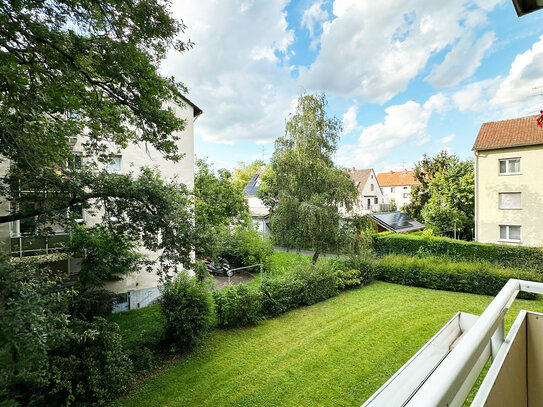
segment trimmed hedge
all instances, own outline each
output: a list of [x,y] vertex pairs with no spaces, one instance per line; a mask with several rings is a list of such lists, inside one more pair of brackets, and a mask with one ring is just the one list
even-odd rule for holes
[[[443,257],[430,257],[422,258],[405,255],[388,255],[379,259],[376,263],[377,279],[404,285],[443,290],[465,292],[486,295],[496,295],[510,278],[515,278],[541,282],[542,278],[538,272],[534,271],[515,269],[510,269],[486,263],[462,262],[452,262],[448,259]],[[536,295],[520,292],[519,298],[534,299]]]
[[499,264],[506,267],[533,269],[543,272],[543,250],[539,248],[520,246],[514,246],[473,242],[430,236],[391,234],[374,236],[374,248],[377,253],[383,254],[406,254],[424,256],[447,256],[458,260],[475,261],[481,261]]
[[214,291],[213,295],[217,317],[217,325],[220,327],[238,327],[248,325],[256,325],[262,319],[261,304],[262,294],[260,290],[248,287],[244,283],[239,285],[228,287],[222,290]]

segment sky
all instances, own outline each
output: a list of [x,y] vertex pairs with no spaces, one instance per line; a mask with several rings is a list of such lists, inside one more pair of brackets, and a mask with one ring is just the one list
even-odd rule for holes
[[270,160],[275,139],[284,134],[285,123],[295,107],[297,97],[303,93],[325,92],[328,100],[327,113],[343,121],[343,129],[334,161],[339,167],[374,168],[377,172],[412,168],[424,153],[432,155],[444,148],[464,159],[472,157],[471,149],[482,123],[535,114],[543,108],[543,10],[518,18],[511,0],[301,0],[173,0],[172,13],[188,27],[180,38],[193,41],[194,47],[185,53],[170,53],[161,68],[164,74],[173,76],[188,87],[187,97],[205,112],[195,122],[195,152],[198,157],[208,159],[216,168],[232,169],[241,161],[249,163],[256,159]]

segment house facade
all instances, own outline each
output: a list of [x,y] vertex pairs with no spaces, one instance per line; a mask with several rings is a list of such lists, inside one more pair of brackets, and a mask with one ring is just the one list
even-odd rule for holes
[[346,170],[349,175],[354,182],[359,194],[357,202],[350,212],[346,212],[344,208],[341,209],[342,214],[346,216],[357,215],[363,215],[375,212],[385,211],[390,209],[390,207],[387,203],[383,194],[375,173],[373,169],[362,169],[358,170],[353,167]]
[[[126,174],[132,172],[137,173],[139,168],[146,167],[151,167],[159,170],[163,179],[170,180],[176,177],[177,181],[185,184],[190,189],[194,189],[194,121],[203,112],[187,98],[184,106],[172,106],[179,117],[185,120],[185,128],[177,134],[179,138],[176,143],[183,158],[178,162],[166,160],[163,155],[151,146],[143,146],[131,144],[124,149],[111,152],[112,160],[107,169],[111,172]],[[0,250],[13,256],[21,257],[32,255],[46,254],[59,250],[68,237],[63,230],[55,231],[55,234],[46,238],[37,238],[33,235],[31,226],[33,218],[22,220],[0,225]],[[103,288],[118,294],[128,294],[121,297],[124,299],[116,307],[117,311],[143,307],[153,302],[160,294],[158,289],[159,277],[156,273],[141,271],[129,275],[118,281],[107,283]],[[105,214],[101,211],[81,209],[79,213],[81,223],[91,226],[102,221]],[[79,267],[80,261],[75,258],[71,258],[54,265],[72,274],[77,274]],[[83,138],[76,140],[73,149],[76,154],[80,153],[79,160],[84,161]],[[0,213],[7,214],[10,210],[10,203],[3,200],[0,204]],[[159,257],[159,253],[151,252],[142,248],[141,252],[152,260]],[[5,167],[0,170],[6,171],[9,163],[4,162]]]
[[473,148],[475,155],[475,239],[480,242],[532,246],[543,246],[543,230],[541,226],[543,219],[543,129],[537,126],[537,115],[515,119],[486,123],[482,125]]
[[403,170],[395,172],[393,171],[381,173],[377,174],[377,179],[381,188],[386,201],[398,209],[400,209],[410,203],[411,191],[412,187],[421,183],[414,177],[414,171]]
[[255,228],[260,232],[266,234],[270,234],[270,217],[268,208],[264,204],[261,199],[257,196],[259,187],[261,183],[260,177],[263,170],[262,169],[254,175],[244,189],[243,193],[247,200],[249,209]]

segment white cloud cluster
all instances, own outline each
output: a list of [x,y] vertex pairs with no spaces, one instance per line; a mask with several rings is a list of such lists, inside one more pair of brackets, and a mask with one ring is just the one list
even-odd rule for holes
[[284,9],[288,0],[268,0],[264,2],[245,0],[216,1],[208,0],[193,1],[183,0],[173,2],[172,8],[175,16],[183,20],[188,28],[184,36],[196,43],[193,49],[183,54],[171,54],[163,66],[164,73],[174,76],[189,87],[189,98],[205,111],[198,120],[196,130],[204,140],[223,143],[233,143],[237,140],[249,140],[257,142],[271,141],[282,133],[292,98],[296,93],[296,86],[287,64],[289,48],[294,38],[294,33],[288,29]]
[[357,145],[353,146],[344,146],[340,148],[335,160],[338,165],[346,167],[353,166],[360,168],[373,167],[393,150],[405,144],[412,143],[419,145],[426,143],[429,139],[427,126],[433,112],[442,112],[449,108],[450,104],[447,97],[439,93],[430,98],[422,105],[414,101],[409,101],[403,104],[391,106],[385,109],[386,115],[383,122],[375,124],[366,128],[361,132]]
[[354,105],[350,107],[349,108],[346,113],[345,112],[342,118],[343,132],[345,134],[346,134],[358,128],[359,126],[357,120],[357,110],[358,110],[356,105]]
[[524,115],[535,114],[540,110],[543,105],[541,94],[543,90],[543,35],[529,50],[517,55],[511,66],[508,75],[473,83],[454,93],[452,97],[457,108],[461,111],[468,111],[491,112],[493,116],[501,116],[507,118]]
[[[489,33],[474,44],[469,39],[458,42],[457,40],[485,22],[486,15],[500,0],[479,1],[467,0],[453,0],[445,2],[430,0],[391,0],[379,5],[370,0],[335,0],[333,6],[334,20],[324,22],[321,40],[321,50],[315,62],[309,67],[300,67],[300,83],[310,89],[321,89],[347,96],[361,96],[366,100],[383,103],[407,88],[409,82],[425,68],[431,55],[457,42],[457,51],[453,49],[442,66],[437,68],[431,78],[441,86],[456,83],[474,72],[485,52],[493,41],[493,34]],[[462,49],[476,49],[468,66],[459,68],[457,63],[466,55],[460,55]]]
[[315,26],[327,20],[328,20],[329,16],[328,12],[322,8],[323,4],[323,0],[319,0],[312,4],[308,9],[304,11],[301,22],[301,26],[305,28],[309,31],[310,36],[313,37],[315,32]]

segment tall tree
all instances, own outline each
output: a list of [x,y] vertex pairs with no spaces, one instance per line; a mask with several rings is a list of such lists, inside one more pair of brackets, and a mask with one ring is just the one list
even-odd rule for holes
[[421,216],[426,224],[437,227],[442,231],[448,231],[457,230],[457,235],[467,239],[473,237],[474,217],[474,168],[472,160],[461,161],[439,173],[435,174],[429,183],[429,193],[430,197],[421,212]]
[[455,155],[451,155],[447,151],[443,149],[434,156],[430,157],[424,154],[421,160],[415,165],[414,175],[420,184],[413,186],[411,192],[410,203],[402,208],[410,217],[417,219],[422,220],[421,213],[424,207],[429,200],[431,195],[429,185],[432,179],[438,174],[442,173],[449,168],[457,164],[459,160]]
[[[71,0],[40,1],[26,0],[7,0],[0,3],[0,157],[8,173],[0,179],[0,194],[14,204],[12,213],[0,217],[2,223],[38,216],[40,222],[66,223],[66,208],[78,204],[90,206],[100,203],[122,221],[134,221],[123,229],[150,249],[163,249],[162,264],[190,263],[190,233],[191,217],[187,192],[183,186],[164,183],[158,175],[148,170],[128,177],[96,170],[109,162],[111,151],[126,147],[130,142],[153,146],[167,158],[175,161],[180,159],[175,132],[184,129],[185,122],[176,116],[167,103],[183,105],[185,87],[180,83],[159,73],[159,66],[169,49],[184,51],[193,44],[176,39],[186,27],[170,15],[168,0],[93,0],[80,2]],[[72,141],[84,134],[85,165],[80,169],[68,164],[77,160],[72,150]]]
[[342,128],[341,123],[336,117],[327,117],[326,110],[327,101],[324,94],[309,95],[303,94],[298,99],[295,113],[291,114],[285,128],[285,135],[276,139],[274,152],[271,161],[271,170],[263,175],[263,185],[259,192],[265,203],[270,208],[272,234],[278,243],[297,248],[311,246],[315,251],[313,263],[317,261],[319,254],[325,250],[335,248],[339,237],[339,217],[338,206],[343,205],[350,208],[356,199],[358,192],[348,174],[335,167],[332,160]]
[[198,241],[195,245],[197,255],[212,255],[216,252],[219,233],[228,226],[236,224],[250,224],[250,215],[246,201],[241,190],[234,187],[231,173],[225,169],[218,169],[217,175],[205,160],[198,159],[196,165],[195,186],[194,190],[195,200],[195,222],[196,234]]

